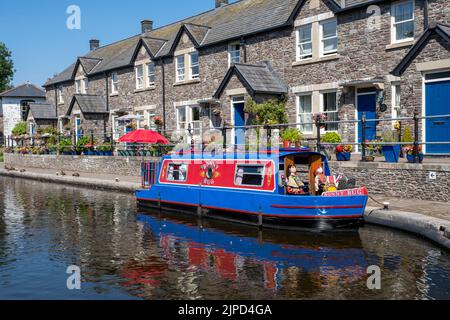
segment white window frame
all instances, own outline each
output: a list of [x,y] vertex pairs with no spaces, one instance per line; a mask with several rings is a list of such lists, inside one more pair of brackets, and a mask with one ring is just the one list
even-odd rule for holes
[[[151,62],[146,64],[146,71],[147,87],[151,87],[155,85],[155,66],[154,62]],[[151,73],[150,71],[150,67],[152,67],[153,71]]]
[[81,93],[81,89],[82,83],[81,85],[81,80],[75,80],[75,90],[76,94],[81,94],[82,92]]
[[[193,131],[193,136],[197,138],[201,136],[201,127],[202,121],[201,108],[199,105],[193,104],[194,105],[189,105],[177,106],[176,109],[176,117],[177,130],[180,131],[185,130],[187,134],[187,131],[190,123]],[[185,120],[184,127],[181,126],[179,120],[180,110],[181,108],[185,108]],[[193,109],[196,109],[194,108],[198,108],[199,112],[199,120],[194,121],[193,116]],[[196,128],[195,124],[199,124],[200,125]],[[200,132],[195,133],[196,130]]]
[[[396,118],[400,116],[401,104],[400,100],[398,104],[397,106],[397,96],[398,92],[400,95],[400,99],[401,99],[401,89],[400,82],[392,82],[391,87],[392,95],[391,102],[392,114],[392,118]],[[394,123],[397,121],[396,120],[392,122]]]
[[[135,66],[136,84],[136,89],[139,90],[144,88],[145,84],[145,82],[144,65],[140,64],[142,65],[137,65]],[[142,74],[140,77],[139,74],[139,70],[142,70]]]
[[[305,115],[309,114],[305,112],[301,113],[300,112],[300,105],[301,97],[309,96],[311,100],[311,111],[310,113],[312,117],[313,111],[313,93],[311,92],[305,92],[303,93],[297,94],[296,99],[296,113],[297,117],[298,129],[302,131],[302,133],[307,134],[312,134],[313,132],[313,126],[312,124],[307,126],[311,126],[311,131],[303,131],[302,129],[302,125],[300,125],[301,121],[300,117],[301,115]],[[304,124],[303,127],[305,126]]]
[[[241,47],[240,43],[233,43],[228,45],[228,67],[230,67],[234,64],[236,63],[240,63],[241,59]],[[233,59],[235,59],[238,52],[238,61],[234,61]],[[239,49],[236,49],[237,46],[239,46]]]
[[[391,43],[393,44],[411,41],[412,40],[414,40],[415,34],[415,21],[414,23],[415,15],[415,1],[413,0],[408,0],[404,1],[400,1],[392,4],[391,7],[391,13],[390,11],[391,19]],[[400,5],[406,4],[407,3],[411,3],[412,7],[412,18],[410,19],[399,22],[396,23],[394,14],[395,8],[396,7]],[[397,32],[396,25],[405,23],[409,23],[407,22],[413,22],[413,33],[412,37],[409,37],[404,39],[398,40],[397,37]]]
[[[200,70],[199,55],[198,51],[196,51],[189,54],[189,67],[190,73],[189,71],[190,79],[190,80],[199,79],[200,75]],[[197,63],[193,64],[192,62],[192,58],[193,56],[197,56]],[[193,73],[193,69],[196,67],[198,67],[198,73],[196,74]],[[186,59],[185,60],[186,62]]]
[[63,87],[62,85],[59,85],[57,88],[58,103],[60,104],[64,104]]
[[[327,90],[325,91],[321,91],[320,94],[320,111],[321,113],[325,113],[327,115],[330,113],[336,113],[339,117],[339,112],[338,95],[337,90]],[[325,98],[324,100],[326,94],[330,94],[331,93],[335,93],[336,97],[336,102],[335,100],[336,106],[336,111],[332,111],[332,112],[324,110],[324,106]],[[332,132],[338,132],[339,128],[339,124],[337,124],[338,129],[336,130],[326,130],[326,128],[321,129],[321,133]],[[331,121],[333,120],[329,119],[327,120]]]
[[[320,57],[331,56],[329,55],[337,54],[338,48],[339,37],[338,36],[338,29],[337,20],[338,19],[334,18],[333,19],[329,19],[321,21],[320,21],[319,25],[320,33],[319,31],[320,37]],[[332,23],[330,22],[334,22],[336,25],[336,35],[331,37],[325,38],[324,37],[323,29],[325,24]],[[331,51],[325,51],[325,40],[329,40],[333,39],[336,38],[336,49]]]
[[118,80],[118,76],[117,72],[115,72],[111,74],[111,93],[113,94],[117,94],[119,89],[119,84],[118,86],[119,81]]
[[[186,59],[185,55],[180,55],[175,57],[176,67],[176,82],[181,82],[186,81]],[[179,66],[180,64],[179,58],[180,60],[182,58],[183,60],[183,66],[182,68]]]
[[[296,33],[296,40],[297,44],[296,47],[297,57],[297,61],[311,59],[313,58],[314,45],[313,44],[313,25],[312,23],[310,24],[306,24],[301,26],[297,28]],[[311,37],[310,41],[306,41],[300,42],[300,30],[309,27],[311,33]],[[303,44],[308,44],[306,43],[311,43],[311,54],[306,55],[302,55],[301,53],[301,49],[300,49]]]

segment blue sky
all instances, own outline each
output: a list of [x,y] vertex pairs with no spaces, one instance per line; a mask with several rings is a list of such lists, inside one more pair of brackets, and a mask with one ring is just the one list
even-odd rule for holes
[[[48,78],[62,70],[75,61],[76,57],[86,54],[89,50],[89,39],[95,38],[100,40],[102,46],[140,33],[140,21],[146,19],[154,20],[154,26],[158,27],[207,10],[214,8],[214,0],[129,0],[125,1],[109,0],[16,0],[14,1],[0,1],[0,42],[4,42],[12,52],[16,71],[13,83],[16,85],[29,81],[38,85],[43,85]],[[70,15],[65,12],[70,5],[78,5],[81,10],[81,30],[69,30],[66,26],[66,21]]]

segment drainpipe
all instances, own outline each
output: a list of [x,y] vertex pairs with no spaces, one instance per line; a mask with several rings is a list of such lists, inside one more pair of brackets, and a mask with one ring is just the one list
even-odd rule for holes
[[162,100],[163,118],[163,131],[166,135],[166,91],[165,84],[166,86],[165,72],[165,68],[164,59],[161,59],[162,65]]
[[55,112],[57,121],[56,125],[56,129],[58,133],[58,126],[59,122],[58,113],[58,99],[57,95],[58,95],[57,87],[58,86],[54,85],[55,95]]
[[[105,72],[105,80],[106,100],[106,111],[109,112],[109,85],[108,74],[109,73]],[[106,121],[108,121],[105,118],[104,123],[104,137],[106,141],[107,135],[106,137],[107,127]],[[111,142],[113,139],[113,137],[111,137]],[[109,119],[109,116],[108,117]]]
[[424,29],[425,31],[428,27],[429,25],[429,21],[428,4],[428,0],[424,0],[424,10],[423,8],[424,14]]

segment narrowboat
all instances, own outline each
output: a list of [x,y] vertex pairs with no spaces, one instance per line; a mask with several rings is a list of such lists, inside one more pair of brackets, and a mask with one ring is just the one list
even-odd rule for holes
[[142,188],[135,193],[140,207],[174,210],[186,214],[193,214],[203,218],[212,218],[255,225],[261,228],[296,229],[306,229],[322,231],[355,229],[363,224],[363,218],[368,198],[368,193],[365,187],[357,188],[353,180],[331,175],[327,157],[320,153],[296,149],[280,149],[276,151],[256,152],[236,152],[217,155],[198,152],[174,152],[163,157],[159,163],[142,162]]

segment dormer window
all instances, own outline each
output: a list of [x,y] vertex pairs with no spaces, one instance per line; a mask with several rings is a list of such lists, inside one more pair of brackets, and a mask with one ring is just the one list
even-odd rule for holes
[[181,82],[185,80],[185,59],[184,55],[179,55],[181,56],[176,57],[176,78],[177,82]]
[[414,0],[405,1],[393,4],[391,8],[391,35],[392,43],[395,43],[413,40],[414,38]]
[[88,89],[88,79],[86,78],[82,78],[84,79],[77,79],[75,82],[75,90],[77,94],[86,94]]
[[147,87],[149,87],[155,85],[155,67],[154,63],[148,63],[147,66]]
[[143,65],[139,65],[137,66],[136,67],[136,89],[143,89],[144,87],[144,70]]
[[337,49],[338,38],[337,31],[337,23],[335,19],[329,20],[321,23],[320,33],[321,35],[321,55],[324,56],[337,53]]
[[59,85],[57,89],[58,102],[59,104],[63,104],[64,103],[63,90],[63,86],[61,85]]
[[194,52],[190,54],[190,79],[198,79],[199,77],[199,57],[198,52]]

